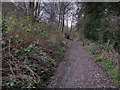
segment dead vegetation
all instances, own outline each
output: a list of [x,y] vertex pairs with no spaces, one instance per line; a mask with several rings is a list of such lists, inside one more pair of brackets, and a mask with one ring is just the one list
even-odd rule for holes
[[[39,27],[34,27],[36,26],[30,27],[29,26],[30,23],[26,20],[28,19],[21,19],[21,21],[19,21],[13,16],[9,16],[9,18],[4,18],[3,21],[3,40],[1,41],[3,48],[2,47],[3,55],[2,64],[3,87],[4,88],[12,87],[16,88],[30,88],[45,87],[49,78],[52,76],[54,71],[56,67],[56,64],[64,54],[65,49],[63,41],[64,43],[64,38],[62,34],[53,27],[54,31],[55,32],[49,31],[49,25],[43,22],[44,23],[39,24]],[[53,36],[54,34],[54,38]]]

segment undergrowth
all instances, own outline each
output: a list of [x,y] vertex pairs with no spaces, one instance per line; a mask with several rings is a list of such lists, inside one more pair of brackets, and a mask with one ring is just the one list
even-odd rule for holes
[[[2,22],[2,26],[3,40],[1,41],[3,53],[2,66],[2,74],[3,80],[2,82],[3,88],[11,88],[9,87],[16,88],[35,88],[46,87],[47,83],[47,82],[53,74],[53,73],[58,62],[63,56],[65,51],[65,46],[62,42],[63,38],[61,40],[62,35],[56,28],[52,28],[54,29],[54,33],[51,31],[49,31],[49,25],[48,25],[44,22],[38,23],[34,23],[31,27],[31,24],[27,18],[22,18],[19,20],[12,15],[7,18],[3,18]],[[55,36],[55,40],[54,44],[50,39],[52,39],[50,37],[54,34]]]
[[115,85],[118,87],[120,87],[120,83],[119,79],[120,77],[118,77],[118,69],[116,63],[113,62],[105,58],[101,57],[102,53],[100,52],[103,48],[100,49],[100,46],[99,49],[94,48],[96,47],[93,48],[89,45],[85,45],[84,48],[86,50],[94,56],[96,60],[96,62],[100,62],[107,71],[110,76],[112,77],[113,81],[115,81]]

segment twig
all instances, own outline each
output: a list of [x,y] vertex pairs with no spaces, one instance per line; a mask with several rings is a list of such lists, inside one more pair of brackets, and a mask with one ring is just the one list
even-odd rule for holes
[[38,80],[39,78],[38,79],[39,76],[39,75],[33,71],[30,67],[25,64],[24,63],[25,68],[30,71],[33,77],[35,77],[36,76]]
[[[11,44],[10,43],[11,41],[9,39],[9,44],[8,49],[9,53],[8,54],[14,59],[12,60],[20,61],[18,60],[11,54],[11,49],[10,51]],[[15,66],[18,70],[18,66],[16,62],[13,63],[15,63]],[[14,65],[10,60],[8,61]],[[17,69],[16,71],[18,72]]]
[[8,50],[10,54],[10,49],[11,45],[10,44],[10,39],[8,42],[9,47],[8,45]]
[[[11,63],[8,63],[12,74],[13,74],[14,78],[16,79],[14,72],[12,69],[12,66],[9,64]],[[10,60],[8,61],[10,62]]]
[[108,46],[110,42],[110,40],[108,40],[107,45],[105,49],[105,52],[108,48]]

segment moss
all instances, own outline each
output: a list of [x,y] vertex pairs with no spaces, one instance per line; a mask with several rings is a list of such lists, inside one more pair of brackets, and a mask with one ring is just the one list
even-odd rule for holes
[[90,47],[87,45],[86,44],[83,48],[89,52],[90,54],[91,52]]

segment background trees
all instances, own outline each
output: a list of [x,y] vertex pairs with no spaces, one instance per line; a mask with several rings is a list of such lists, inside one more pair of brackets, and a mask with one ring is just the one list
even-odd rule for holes
[[[87,38],[102,43],[107,42],[110,38],[111,42],[111,43],[115,43],[115,41],[117,46],[119,36],[118,35],[119,31],[118,27],[119,29],[119,11],[118,11],[120,7],[119,8],[119,3],[77,3],[80,8],[79,7],[77,13],[78,17],[78,21],[77,25],[78,31],[79,29],[81,33],[82,32],[84,31],[85,38]],[[84,25],[84,29],[82,31],[81,29]]]
[[[12,44],[10,48],[13,55],[14,56],[19,60],[23,61],[29,58],[33,58],[35,62],[37,55],[38,56],[39,51],[38,50],[38,49],[42,50],[39,52],[42,52],[46,53],[53,58],[63,55],[64,49],[62,50],[61,51],[63,43],[61,43],[64,39],[63,34],[67,38],[69,39],[82,41],[86,43],[86,39],[91,43],[92,40],[92,44],[96,44],[97,50],[94,46],[94,49],[91,48],[91,51],[93,51],[94,55],[99,54],[101,58],[102,56],[104,55],[99,52],[100,50],[103,54],[106,50],[107,55],[110,54],[108,57],[112,57],[112,55],[116,53],[116,52],[120,54],[120,4],[118,3],[95,3],[87,2],[89,3],[77,2],[40,2],[42,1],[36,2],[35,0],[32,2],[24,2],[4,3],[3,6],[3,29],[2,27],[3,35],[4,39],[6,43],[3,42],[5,49],[4,53],[6,53],[8,49],[9,44]],[[43,67],[43,71],[47,74],[51,70],[45,71],[47,67],[44,67],[45,65]],[[7,54],[4,59],[6,60],[11,57],[10,55],[6,58]],[[46,80],[46,77],[42,76],[42,80]],[[98,57],[97,57],[98,61],[103,61]],[[120,59],[118,59],[118,63],[120,63]],[[12,57],[13,62],[16,62]],[[13,42],[9,42],[10,39]],[[37,71],[38,74],[41,71]],[[44,73],[40,74],[44,76]],[[114,50],[112,51],[109,53],[110,50]],[[57,41],[59,42],[55,43],[53,43]],[[28,57],[26,54],[27,51]],[[39,56],[37,59],[38,60],[39,60]],[[53,62],[51,63],[54,63],[54,59]],[[17,64],[14,65],[18,66]],[[111,67],[113,66],[108,65]],[[47,63],[49,62],[44,63],[47,64]],[[35,53],[38,52],[37,54]]]
[[[120,41],[119,39],[120,39],[119,33],[120,33],[119,27],[120,17],[120,12],[119,11],[120,7],[119,3],[93,3],[89,2],[87,3],[75,2],[77,3],[71,2],[38,2],[35,1],[31,2],[26,2],[14,3],[19,9],[23,10],[25,15],[28,16],[32,24],[35,21],[41,22],[43,20],[48,23],[48,24],[59,28],[62,32],[66,33],[66,32],[72,35],[73,31],[76,32],[76,30],[79,34],[79,39],[84,41],[85,38],[101,43],[105,43],[109,40],[112,45],[115,46],[116,52],[117,50],[120,54],[120,50],[118,50]],[[72,28],[75,27],[77,28]]]

